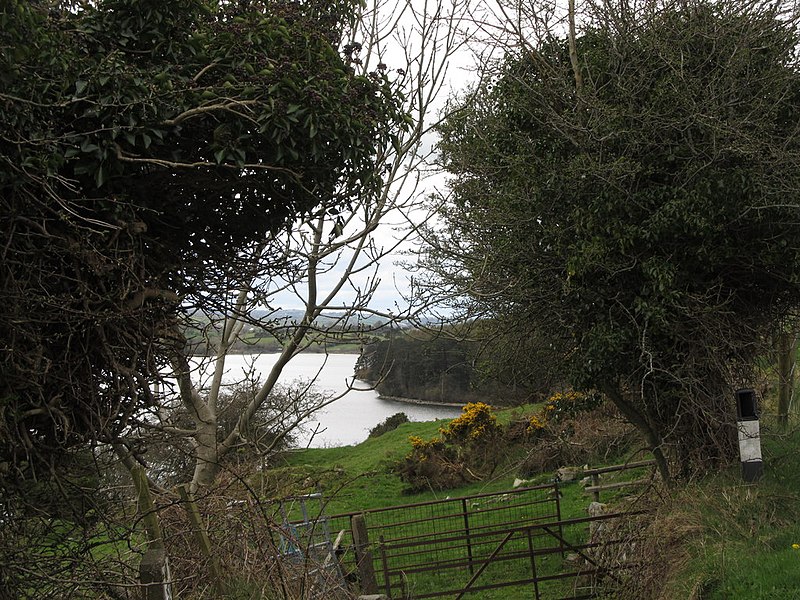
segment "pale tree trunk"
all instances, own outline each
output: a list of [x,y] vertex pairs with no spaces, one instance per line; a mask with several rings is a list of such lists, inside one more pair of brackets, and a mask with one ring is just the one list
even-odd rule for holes
[[191,438],[193,443],[195,464],[194,474],[190,486],[190,490],[193,494],[197,492],[198,487],[210,485],[214,480],[219,470],[219,458],[217,446],[217,429],[216,398],[210,395],[203,397],[195,388],[191,380],[191,370],[186,356],[181,354],[173,357],[173,368],[179,387],[182,401],[195,422],[195,428]]
[[569,33],[569,55],[575,81],[576,93],[579,99],[581,97],[583,85],[582,75],[577,53],[576,32],[575,9],[575,0],[569,0],[568,7]]
[[226,359],[231,347],[241,332],[244,323],[239,319],[246,305],[248,294],[246,290],[238,294],[233,310],[233,314],[225,318],[221,338],[218,342],[214,372],[208,393],[202,394],[195,388],[191,378],[191,368],[186,354],[182,351],[175,353],[172,366],[178,383],[182,401],[195,423],[195,429],[191,437],[194,449],[195,469],[189,488],[190,494],[196,494],[199,488],[211,485],[215,480],[220,468],[220,460],[227,449],[218,442],[218,425],[217,412]]

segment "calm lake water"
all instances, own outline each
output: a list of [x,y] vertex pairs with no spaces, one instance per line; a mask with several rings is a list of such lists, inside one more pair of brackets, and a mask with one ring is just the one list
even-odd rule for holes
[[[322,409],[308,423],[305,429],[312,431],[319,424],[319,431],[312,437],[308,431],[299,438],[299,445],[314,447],[327,447],[357,444],[366,439],[371,428],[397,412],[404,412],[411,421],[426,421],[438,419],[452,419],[460,414],[460,409],[456,407],[423,405],[380,399],[376,391],[367,389],[369,384],[354,379],[354,367],[359,355],[351,354],[325,354],[305,353],[297,356],[286,366],[279,380],[283,384],[290,384],[294,381],[315,379],[315,389],[321,392],[337,394],[347,392],[342,398]],[[264,379],[277,358],[277,354],[231,355],[226,361],[226,374],[223,380],[229,382],[240,380],[245,371],[252,363]],[[363,388],[348,391],[348,386]]]

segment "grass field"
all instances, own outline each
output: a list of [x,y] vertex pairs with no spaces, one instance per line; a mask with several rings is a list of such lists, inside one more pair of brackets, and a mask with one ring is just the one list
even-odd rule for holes
[[743,598],[758,600],[800,600],[800,430],[781,432],[771,427],[768,420],[762,430],[765,476],[758,484],[743,484],[737,466],[676,490],[671,498],[672,518],[697,529],[685,545],[686,559],[667,585],[670,598],[696,598],[706,600],[723,600]]
[[[656,519],[666,527],[685,529],[688,533],[666,543],[662,573],[665,598],[701,600],[724,600],[742,598],[757,600],[800,600],[800,431],[780,432],[766,418],[762,424],[765,477],[755,485],[742,482],[738,465],[663,493]],[[409,451],[408,436],[417,435],[426,439],[435,436],[445,421],[424,423],[408,423],[391,432],[351,447],[308,450],[287,454],[275,475],[287,481],[310,481],[330,498],[325,512],[332,514],[510,489],[516,476],[513,453],[509,453],[507,466],[499,469],[489,479],[444,492],[427,492],[409,495],[397,476],[389,472],[388,465]],[[564,518],[585,516],[590,497],[575,483],[562,486],[561,512]],[[470,597],[492,599],[509,598],[500,590],[483,592]],[[603,496],[602,501],[613,503],[626,494],[624,490]],[[531,485],[552,480],[552,472],[532,478]],[[511,411],[499,412],[500,420],[511,419]],[[626,473],[620,478],[637,478],[641,473]],[[626,457],[616,457],[615,463]]]
[[[510,490],[517,476],[516,466],[520,448],[497,450],[506,453],[502,465],[487,479],[442,492],[432,491],[409,494],[404,483],[390,471],[390,465],[404,456],[411,448],[407,438],[412,435],[428,439],[435,437],[448,420],[434,422],[406,423],[394,430],[354,446],[288,452],[270,476],[276,481],[303,483],[295,492],[321,491],[326,498],[325,513],[331,515],[416,503],[421,503]],[[463,587],[468,578],[468,570],[463,565],[426,571],[424,563],[451,560],[457,563],[468,556],[462,539],[443,544],[435,543],[436,536],[456,537],[465,512],[469,513],[472,531],[487,532],[486,537],[473,539],[474,570],[481,565],[480,559],[493,551],[503,538],[502,524],[516,522],[520,524],[557,521],[556,509],[546,489],[542,515],[537,517],[538,503],[514,513],[513,507],[526,502],[506,499],[475,502],[475,508],[441,508],[440,505],[410,509],[405,518],[413,522],[415,536],[422,536],[422,545],[390,551],[389,569],[405,571],[403,585],[415,595]],[[475,585],[490,585],[494,582],[531,579],[530,560],[509,559],[495,563],[482,574]],[[592,499],[576,481],[560,485],[561,495],[559,509],[562,519],[587,517],[586,507]],[[531,542],[523,535],[517,535],[503,547],[502,555],[525,554],[529,542],[537,548],[558,546],[559,542],[542,531],[534,531]],[[563,562],[566,554],[554,553],[537,559],[537,575],[554,575],[571,568]],[[574,593],[575,581],[550,581],[539,585],[543,598],[563,597]],[[469,594],[469,598],[497,600],[513,597],[513,587]],[[498,421],[504,423],[523,413],[535,413],[539,406],[528,406],[498,411]],[[563,533],[578,544],[586,541],[588,525],[582,524]],[[545,473],[529,479],[526,485],[533,486],[553,482],[553,473]],[[385,533],[387,549],[399,535],[376,525],[373,531]],[[642,470],[613,476],[632,479],[643,476]],[[383,518],[382,513],[369,513],[367,517],[374,524]],[[602,498],[610,500],[626,493],[620,491]],[[336,530],[348,527],[338,522],[330,524]],[[454,516],[448,518],[437,517],[437,510]],[[516,590],[532,591],[532,586],[527,584]],[[296,505],[290,514],[296,518],[300,514]],[[385,582],[379,572],[381,590]],[[427,534],[432,535],[429,542],[424,541]],[[399,582],[393,577],[392,583],[399,587]],[[419,568],[422,572],[408,575]],[[507,511],[501,502],[508,502]]]

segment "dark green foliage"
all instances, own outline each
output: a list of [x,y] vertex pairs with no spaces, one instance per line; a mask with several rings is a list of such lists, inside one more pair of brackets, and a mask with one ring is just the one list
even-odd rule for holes
[[548,422],[559,422],[565,419],[579,417],[584,413],[600,408],[605,403],[602,395],[596,392],[581,394],[573,392],[556,392],[548,398],[545,408]]
[[365,348],[356,366],[357,376],[362,379],[378,382],[378,390],[384,395],[442,401],[458,402],[470,389],[472,371],[469,364],[465,346],[447,338],[419,339],[402,335],[393,335],[390,339],[377,342]]
[[387,432],[397,429],[401,424],[409,422],[409,420],[406,414],[402,412],[398,412],[388,417],[382,422],[370,430],[368,437],[377,437]]
[[241,259],[258,243],[311,211],[345,211],[351,198],[371,195],[379,181],[374,175],[375,156],[402,117],[396,112],[394,92],[382,76],[358,77],[350,66],[350,55],[337,49],[356,3],[266,1],[241,3],[200,1],[106,0],[70,9],[71,3],[9,1],[0,10],[0,236],[2,240],[0,337],[5,341],[0,366],[0,460],[11,474],[24,474],[35,451],[50,452],[84,441],[113,439],[136,410],[150,402],[148,386],[181,339],[175,326],[178,309],[209,305],[217,289],[231,289],[244,276]]
[[435,335],[420,331],[393,333],[389,339],[379,340],[364,346],[356,366],[356,376],[360,379],[377,383],[377,390],[384,395],[438,402],[463,404],[468,402],[484,400],[491,403],[508,405],[522,403],[538,391],[529,381],[518,385],[503,367],[502,360],[491,351],[485,351],[477,344],[457,339],[456,335]]
[[795,57],[798,37],[794,16],[765,3],[705,2],[701,0],[617,11],[606,5],[592,17],[576,43],[584,86],[577,90],[565,40],[556,40],[530,51],[509,53],[494,79],[467,99],[442,130],[441,150],[445,167],[452,173],[452,198],[442,215],[446,225],[429,257],[445,284],[464,291],[481,310],[508,324],[531,324],[522,332],[533,353],[549,353],[559,361],[565,378],[581,390],[595,388],[607,393],[646,435],[651,446],[664,448],[683,464],[705,465],[731,457],[734,449],[732,389],[750,380],[752,362],[764,334],[776,319],[800,304],[800,140],[796,124],[800,118],[800,74]]

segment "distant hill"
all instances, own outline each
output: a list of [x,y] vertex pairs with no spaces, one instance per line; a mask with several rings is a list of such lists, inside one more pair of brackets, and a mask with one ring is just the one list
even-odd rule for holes
[[[252,317],[260,319],[268,318],[272,320],[285,320],[291,322],[298,322],[303,318],[304,312],[299,309],[271,311],[265,310],[255,310],[251,312]],[[356,328],[360,327],[374,328],[389,323],[387,319],[373,315],[350,315],[342,325],[346,328]],[[316,320],[318,325],[323,326],[333,324],[346,314],[345,313],[331,313]]]

